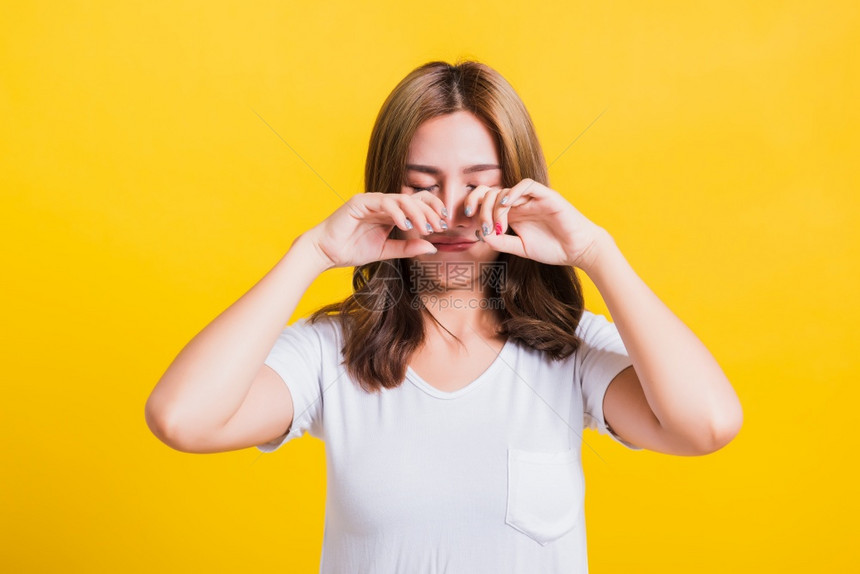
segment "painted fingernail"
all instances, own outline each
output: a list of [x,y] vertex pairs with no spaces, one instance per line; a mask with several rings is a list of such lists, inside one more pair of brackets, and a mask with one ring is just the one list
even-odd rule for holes
[[412,229],[413,227],[413,225],[409,219],[407,218],[405,221],[406,228],[408,229]]
[[440,220],[440,225],[444,231],[448,229],[448,225],[447,224],[444,220]]
[[504,205],[508,202],[509,199],[509,196],[505,195],[507,196],[502,197],[499,204]]
[[489,227],[485,222],[482,226],[483,233],[485,236],[490,234],[490,229]]
[[496,222],[495,225],[495,234],[497,235],[501,235],[502,233],[502,227],[500,223],[501,222]]
[[449,215],[447,209],[448,208],[443,207],[441,211],[442,216],[447,218]]
[[474,209],[470,206],[467,206],[465,209],[465,215],[468,217],[472,215],[472,209]]
[[433,230],[432,226],[428,223],[426,223],[426,228],[428,233],[432,232]]

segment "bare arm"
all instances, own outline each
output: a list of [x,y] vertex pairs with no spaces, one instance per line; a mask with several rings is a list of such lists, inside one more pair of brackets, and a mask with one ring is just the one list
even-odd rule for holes
[[287,253],[257,284],[210,323],[185,346],[162,376],[146,403],[145,415],[148,426],[159,439],[177,450],[197,453],[230,451],[261,444],[282,435],[292,423],[293,409],[291,394],[278,374],[263,363],[304,293],[320,273],[334,267],[358,266],[371,261],[414,256],[436,250],[431,243],[421,238],[391,239],[389,235],[394,225],[406,231],[407,216],[426,235],[425,224],[440,233],[444,207],[440,199],[427,192],[412,195],[373,193],[356,194],[321,223],[296,238]]
[[[215,437],[249,397],[249,392],[261,373],[267,378],[267,389],[276,389],[272,382],[277,375],[263,371],[263,362],[306,290],[321,272],[333,266],[306,233],[296,238],[287,252],[269,272],[238,300],[220,314],[185,346],[170,365],[150,395],[145,407],[146,421],[153,433],[164,442],[183,451],[197,448],[183,446],[197,444],[201,437]],[[288,409],[289,420],[277,422],[288,427],[292,417],[292,409]],[[281,397],[289,397],[284,387],[277,390]]]
[[[724,446],[738,434],[743,418],[741,404],[730,382],[711,353],[697,337],[656,295],[638,276],[626,260],[608,232],[588,219],[558,192],[527,177],[509,189],[488,192],[489,202],[484,201],[481,214],[489,227],[495,221],[502,225],[502,234],[482,237],[495,249],[554,265],[570,265],[582,269],[597,287],[605,302],[633,365],[617,375],[606,389],[603,406],[605,422],[617,436],[632,444],[660,452],[691,455],[712,452]],[[508,222],[517,235],[503,233]],[[504,196],[504,205],[497,197]]]
[[656,296],[631,267],[609,234],[604,231],[596,244],[593,262],[583,268],[601,293],[635,368],[621,372],[608,387],[604,401],[604,417],[620,437],[654,451],[683,455],[706,454],[722,448],[738,434],[743,420],[742,407],[732,385],[711,353],[689,328]]

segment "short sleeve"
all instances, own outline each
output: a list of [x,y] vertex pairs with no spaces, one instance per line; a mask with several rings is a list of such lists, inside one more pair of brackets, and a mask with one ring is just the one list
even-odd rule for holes
[[291,394],[294,410],[293,422],[285,434],[271,441],[255,446],[264,453],[275,451],[284,444],[303,435],[306,431],[313,436],[321,437],[322,397],[321,386],[323,354],[322,341],[316,325],[312,325],[306,318],[302,318],[282,330],[263,363],[273,369],[283,380]]
[[576,332],[584,342],[577,351],[576,372],[582,393],[583,415],[583,426],[608,435],[621,444],[632,450],[645,450],[625,441],[615,434],[606,423],[604,418],[603,401],[607,388],[616,375],[633,364],[615,325],[602,315],[585,311]]

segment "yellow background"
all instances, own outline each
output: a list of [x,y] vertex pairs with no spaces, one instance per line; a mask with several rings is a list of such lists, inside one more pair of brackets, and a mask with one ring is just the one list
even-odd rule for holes
[[[181,454],[160,443],[146,427],[142,409],[148,394],[182,346],[269,270],[299,233],[322,220],[361,187],[368,134],[383,99],[406,72],[429,60],[474,57],[495,67],[514,85],[534,117],[550,168],[551,184],[587,216],[609,230],[639,275],[703,340],[729,376],[744,404],[745,426],[732,444],[708,457],[679,457],[629,450],[592,431],[585,432],[589,558],[592,572],[845,572],[858,565],[857,427],[858,207],[860,6],[855,2],[434,2],[405,6],[403,2],[32,2],[4,3],[0,9],[0,180],[2,188],[3,392],[1,569],[12,572],[316,571],[322,539],[325,496],[324,444],[309,435],[268,456],[251,449],[214,455]],[[324,273],[306,295],[293,319],[348,293],[350,269]],[[597,290],[587,282],[589,308],[606,312]]]

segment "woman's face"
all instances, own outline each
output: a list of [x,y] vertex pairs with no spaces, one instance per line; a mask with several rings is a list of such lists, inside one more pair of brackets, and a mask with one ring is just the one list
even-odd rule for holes
[[[480,229],[480,202],[469,218],[464,214],[464,200],[470,192],[480,185],[502,187],[502,173],[496,146],[490,131],[475,115],[467,111],[460,111],[446,115],[434,117],[421,124],[412,139],[407,156],[405,182],[402,193],[409,195],[422,191],[428,191],[443,201],[449,215],[447,231],[422,233],[416,228],[400,232],[405,239],[421,238],[437,245],[438,252],[434,254],[418,256],[412,259],[422,262],[421,269],[428,273],[433,273],[438,282],[450,288],[464,288],[465,273],[471,273],[476,280],[481,277],[479,266],[496,260],[499,254],[476,236],[475,232]],[[439,242],[455,240],[470,242],[468,248],[459,250],[439,246]]]

